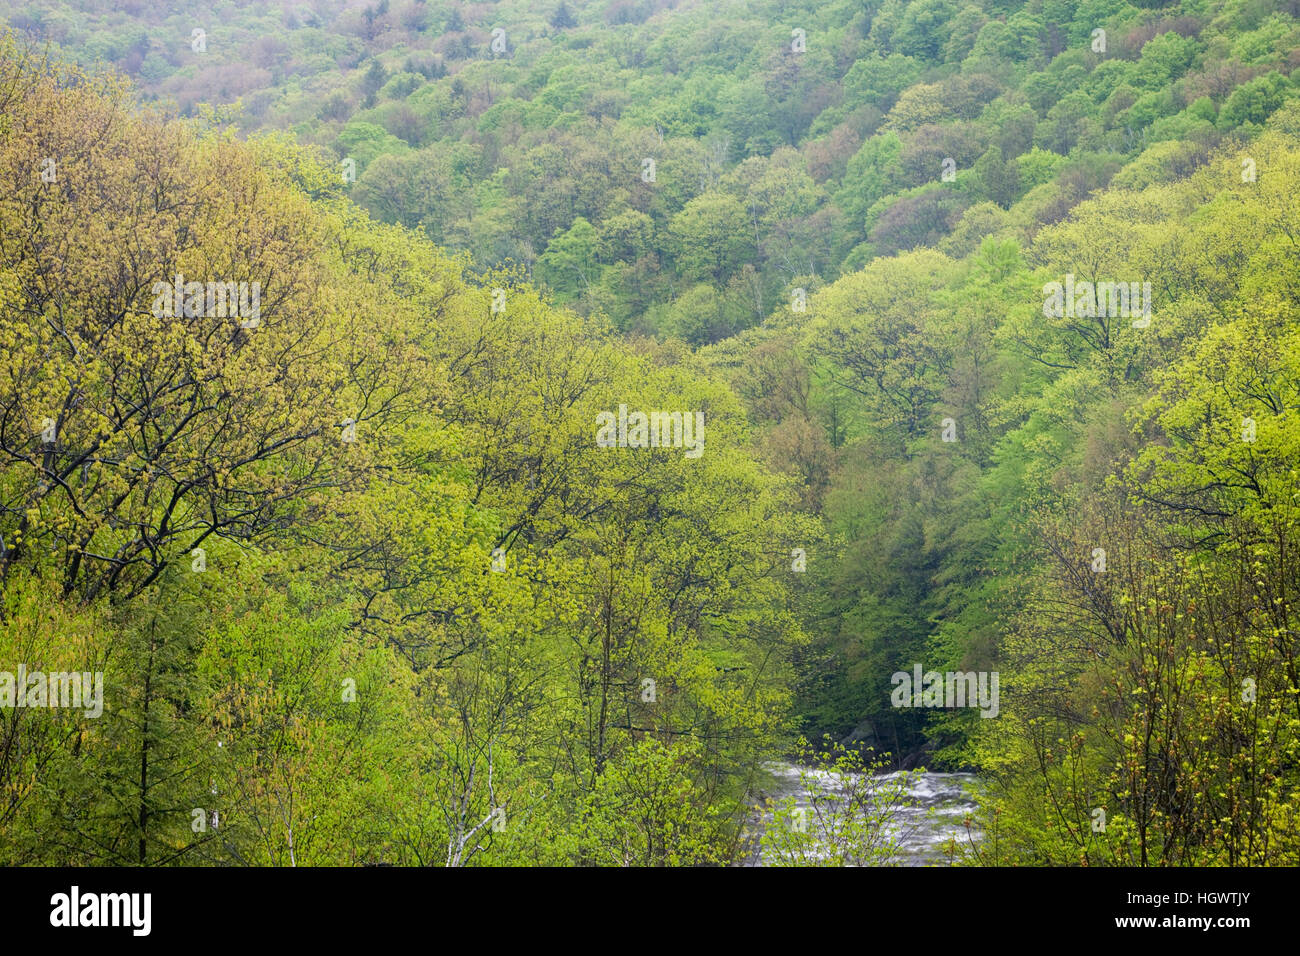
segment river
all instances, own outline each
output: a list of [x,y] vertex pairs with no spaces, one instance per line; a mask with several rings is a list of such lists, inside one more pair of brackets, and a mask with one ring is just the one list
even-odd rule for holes
[[[965,822],[976,806],[972,791],[979,781],[973,773],[914,772],[879,775],[871,780],[872,789],[887,789],[901,781],[903,785],[903,799],[889,816],[887,831],[897,845],[897,850],[884,865],[924,866],[949,864],[949,857],[944,849],[955,839],[958,847],[967,848],[980,837],[974,826],[968,830]],[[774,780],[773,788],[760,795],[779,802],[790,797],[811,816],[811,797],[803,782],[804,775],[828,798],[833,800],[862,783],[860,776],[806,768],[787,762],[769,764]],[[755,816],[752,826],[756,835],[772,820],[770,810]],[[771,860],[755,849],[746,864],[752,866],[771,865]]]

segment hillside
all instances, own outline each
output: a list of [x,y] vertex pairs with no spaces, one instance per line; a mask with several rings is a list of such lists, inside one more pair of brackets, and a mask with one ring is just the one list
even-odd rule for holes
[[[631,3],[184,4],[159,21],[146,3],[15,6],[0,54],[0,538],[4,596],[0,659],[103,672],[103,714],[0,707],[1,857],[22,864],[692,865],[737,863],[754,851],[753,811],[777,758],[979,773],[979,841],[949,847],[952,862],[979,865],[1293,865],[1298,860],[1300,416],[1300,30],[1294,4],[1258,2]],[[804,838],[778,810],[764,838],[777,857]],[[980,697],[955,704],[941,677],[982,674]],[[833,859],[889,863],[894,847],[870,844]]]

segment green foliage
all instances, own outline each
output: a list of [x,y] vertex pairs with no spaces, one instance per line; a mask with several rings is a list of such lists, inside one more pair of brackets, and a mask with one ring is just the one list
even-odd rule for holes
[[[0,758],[0,857],[26,863],[289,865],[727,862],[738,853],[751,781],[789,733],[793,652],[803,642],[786,555],[822,539],[816,520],[793,511],[793,484],[754,459],[737,397],[679,352],[646,353],[621,342],[602,321],[559,310],[513,272],[489,273],[481,287],[417,233],[372,221],[343,198],[333,164],[278,137],[249,142],[126,108],[119,86],[55,67],[43,72],[10,45],[0,50],[0,86],[12,91],[0,145],[7,176],[0,235],[19,236],[39,214],[49,244],[27,245],[0,264],[4,470],[0,470],[4,595],[0,642],[3,663],[104,673],[104,712],[0,710],[11,747]],[[677,448],[613,449],[597,445],[597,415],[623,405],[704,415],[701,456]],[[168,315],[156,308],[154,279],[219,271],[261,282],[260,322],[205,311]],[[580,222],[550,255],[557,275],[601,254],[595,229]],[[54,287],[57,252],[76,236],[80,251],[59,295],[67,323],[31,290]],[[27,175],[30,151],[64,156],[56,182]],[[156,183],[156,206],[134,203],[128,183]],[[184,229],[170,203],[186,203],[196,218]],[[43,440],[43,418],[56,419],[56,440]]]
[[[13,33],[0,38],[0,665],[104,673],[104,711],[0,709],[0,859],[16,864],[427,865],[716,865],[744,859],[754,795],[797,731],[833,735],[804,775],[814,826],[783,804],[760,839],[772,861],[800,864],[891,862],[905,781],[891,767],[977,768],[985,781],[971,863],[1271,865],[1298,861],[1296,665],[1297,269],[1300,118],[1292,69],[1300,36],[1293,14],[1262,3],[967,3],[960,0],[702,5],[430,5],[414,0],[323,10],[203,5],[159,16],[34,0],[12,22],[55,53],[43,62]],[[915,667],[1001,673],[1001,712],[893,706],[890,675]],[[706,452],[597,446],[595,417],[620,408],[702,411]],[[154,289],[180,274],[260,283],[261,323],[157,310]],[[1048,287],[1074,282],[1150,282],[1149,323],[1103,310],[1043,310]],[[205,53],[181,43],[196,19],[208,26]],[[506,53],[487,47],[497,21],[510,24]]]
[[[1280,12],[1205,11],[1199,2],[1165,5],[1158,19],[1120,0],[1035,5],[896,0],[861,10],[848,0],[791,7],[768,0],[737,0],[726,7],[726,29],[704,8],[678,6],[650,18],[648,6],[565,4],[540,8],[512,0],[482,10],[398,0],[384,7],[318,11],[206,8],[142,24],[143,13],[49,15],[57,0],[33,0],[23,25],[81,62],[105,57],[141,84],[146,98],[175,99],[183,113],[199,113],[203,103],[240,100],[242,131],[287,128],[357,164],[352,197],[376,218],[420,230],[437,243],[469,253],[477,272],[521,262],[567,306],[612,317],[620,328],[670,336],[705,282],[724,303],[692,341],[708,342],[769,318],[796,274],[832,281],[876,256],[945,241],[962,222],[965,200],[910,192],[938,182],[941,160],[955,159],[962,190],[1006,208],[1028,201],[1012,219],[1021,240],[1062,216],[1098,184],[1074,180],[1066,164],[1025,154],[1113,153],[1118,165],[1159,141],[1190,141],[1206,148],[1240,128],[1255,129],[1293,93],[1286,57],[1300,39],[1293,16]],[[600,233],[629,210],[649,216],[651,228],[635,257],[605,258],[578,278],[572,248],[546,256],[551,243],[570,244],[579,219]],[[820,191],[782,197],[781,206],[739,231],[726,199],[746,207],[765,167],[812,178]],[[204,54],[162,42],[160,30],[187,36],[191,19],[213,24]],[[508,54],[496,55],[486,45],[488,30],[509,21]],[[882,198],[890,220],[874,239],[866,214]],[[1108,30],[1108,51],[1090,48],[1098,26]],[[805,48],[796,53],[787,23],[804,30]],[[658,163],[654,181],[641,180],[646,159]]]

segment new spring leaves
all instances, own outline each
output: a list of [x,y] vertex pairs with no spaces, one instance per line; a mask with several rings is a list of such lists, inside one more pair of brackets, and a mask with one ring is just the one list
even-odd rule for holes
[[[1096,547],[1091,550],[1089,564],[1090,571],[1094,574],[1103,574],[1108,572],[1108,556],[1107,549],[1103,547]],[[1242,679],[1240,696],[1242,703],[1252,704],[1256,702],[1257,690],[1257,684],[1254,678],[1247,677]],[[1249,422],[1250,438],[1245,438],[1246,426],[1243,425],[1243,441],[1254,442],[1254,422],[1250,419],[1243,420]],[[1105,830],[1104,821],[1101,829]]]

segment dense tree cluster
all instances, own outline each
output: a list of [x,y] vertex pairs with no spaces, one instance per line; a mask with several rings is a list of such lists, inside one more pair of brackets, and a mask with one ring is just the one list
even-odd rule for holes
[[[159,20],[152,8],[111,3],[74,15],[54,0],[30,0],[10,21],[68,50],[83,65],[104,58],[183,111],[240,98],[243,129],[284,128],[356,164],[351,197],[378,218],[419,229],[440,245],[470,252],[479,271],[520,263],[563,304],[607,315],[619,329],[676,336],[696,345],[719,341],[787,306],[794,288],[813,289],[882,256],[950,240],[955,254],[968,255],[984,236],[1009,229],[1023,242],[1149,150],[1179,148],[1182,167],[1197,166],[1225,134],[1257,126],[1294,91],[1300,29],[1288,4],[1186,1],[1160,6],[1122,2],[947,0],[649,2],[470,5],[456,0],[389,0],[367,4],[324,2],[277,11],[259,4],[185,5]],[[192,50],[191,30],[205,30],[204,52]]]
[[[1296,861],[1300,736],[1297,602],[1300,487],[1297,237],[1300,233],[1300,103],[1276,111],[1261,136],[1222,148],[1186,180],[1104,190],[1024,246],[990,237],[962,261],[928,249],[874,261],[813,296],[806,313],[701,352],[744,396],[764,459],[804,480],[808,509],[826,516],[836,557],[817,563],[809,617],[813,641],[800,651],[801,705],[817,726],[928,764],[977,765],[987,778],[984,862],[1246,865]],[[984,720],[977,711],[892,708],[890,675],[921,662],[928,671],[999,671],[1003,697],[998,720]],[[1068,275],[1083,282],[1147,278],[1153,285],[1150,315],[1084,308],[1053,318],[1050,289]]]
[[[799,735],[831,735],[834,767],[975,768],[984,780],[969,862],[1007,864],[1274,865],[1300,862],[1300,429],[1300,89],[1300,29],[1293,3],[1189,0],[1157,6],[1113,0],[876,0],[799,6],[767,0],[462,4],[456,0],[190,5],[155,22],[147,4],[28,2],[12,10],[0,58],[0,667],[104,673],[104,714],[0,706],[0,860],[21,863],[730,864],[753,849],[752,804]],[[999,711],[895,706],[890,675],[914,669],[999,673]],[[769,828],[762,842],[795,862],[886,860],[885,822],[828,809],[823,823],[839,841],[827,857],[804,832]],[[705,449],[602,447],[596,424],[623,408],[703,413]],[[257,288],[257,317],[186,305],[187,281]],[[859,777],[861,793],[901,794]]]
[[[459,264],[403,228],[374,223],[349,203],[335,168],[277,137],[249,141],[126,108],[120,84],[28,58],[9,40],[0,59],[5,124],[0,139],[0,449],[0,530],[4,543],[0,660],[36,669],[104,672],[104,714],[0,708],[0,855],[12,863],[687,863],[724,860],[737,854],[748,789],[788,728],[792,651],[804,638],[792,611],[791,543],[817,540],[815,522],[792,511],[793,488],[752,461],[741,403],[682,350],[623,344],[602,323],[551,307],[515,275],[494,275],[492,289],[466,283]],[[595,415],[619,404],[703,411],[708,453],[691,460],[678,450],[598,448]],[[260,322],[207,315],[158,317],[151,288],[178,273],[261,282]],[[56,158],[53,182],[39,175],[45,157]],[[504,311],[492,310],[493,289],[504,289]]]

